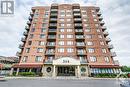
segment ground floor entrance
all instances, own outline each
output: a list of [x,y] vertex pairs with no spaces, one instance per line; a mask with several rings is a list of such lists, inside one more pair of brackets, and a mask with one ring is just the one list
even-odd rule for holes
[[57,76],[75,76],[75,66],[58,66],[57,69]]

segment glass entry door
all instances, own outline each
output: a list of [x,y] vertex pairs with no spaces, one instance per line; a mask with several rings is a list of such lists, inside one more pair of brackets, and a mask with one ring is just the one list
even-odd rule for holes
[[75,66],[59,66],[58,68],[57,75],[60,76],[75,76]]

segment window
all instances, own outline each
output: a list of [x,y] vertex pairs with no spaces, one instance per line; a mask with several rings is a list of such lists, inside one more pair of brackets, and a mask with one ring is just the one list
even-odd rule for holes
[[87,22],[89,20],[87,19],[83,19],[84,22]]
[[60,18],[59,20],[63,22],[64,22],[64,18]]
[[29,53],[30,49],[31,48],[26,48],[25,52],[28,53]]
[[67,45],[73,45],[73,41],[67,41]]
[[85,29],[85,32],[90,32],[92,30],[88,29]]
[[59,48],[58,51],[59,52],[61,53],[64,52],[64,48]]
[[106,53],[107,52],[105,48],[102,48],[102,53]]
[[32,41],[28,41],[28,45],[31,45],[32,43]]
[[71,21],[71,19],[67,19],[67,22]]
[[89,24],[84,24],[85,27],[89,27]]
[[109,62],[109,57],[104,57],[105,62],[109,63],[107,62]]
[[58,45],[59,44],[60,45],[64,45],[64,41],[59,41]]
[[104,42],[102,41],[101,40],[100,45],[104,45]]
[[65,24],[61,23],[59,25],[60,27],[64,27]]
[[87,40],[88,39],[92,39],[92,35],[86,35]]
[[46,28],[41,28],[41,32],[46,32]]
[[67,29],[67,32],[72,32],[72,29]]
[[74,49],[72,48],[67,48],[67,52],[70,53],[74,52]]
[[46,27],[47,25],[48,24],[44,23],[43,22],[42,27]]
[[72,24],[67,24],[67,27],[71,27]]
[[89,48],[88,51],[90,53],[94,53],[94,48]]
[[64,35],[59,35],[59,38],[64,38]]
[[42,56],[36,56],[35,61],[37,62],[41,62],[42,60]]
[[43,39],[41,38],[45,38],[45,34],[40,34],[40,38]]
[[93,42],[91,41],[89,41],[88,40],[87,45],[91,45],[89,46],[93,45]]
[[30,34],[29,38],[31,39],[35,36],[33,34]]
[[73,38],[73,35],[67,35],[67,38]]
[[95,24],[96,27],[100,26],[98,25],[100,24]]
[[98,19],[94,19],[95,23],[97,20]]
[[43,48],[37,48],[37,51],[38,53],[43,52]]
[[90,56],[90,61],[92,62],[96,62],[97,61],[96,56]]
[[32,28],[31,32],[35,32],[35,28]]
[[64,29],[62,28],[58,30],[61,32],[64,32]]
[[99,39],[103,38],[102,35],[98,35],[98,38],[101,38]]
[[98,32],[100,32],[100,29],[95,30]]
[[47,22],[49,20],[47,18],[43,18],[43,22]]
[[41,46],[45,45],[45,42],[43,41],[39,41],[39,45]]
[[24,56],[22,60],[22,62],[27,62],[28,56]]

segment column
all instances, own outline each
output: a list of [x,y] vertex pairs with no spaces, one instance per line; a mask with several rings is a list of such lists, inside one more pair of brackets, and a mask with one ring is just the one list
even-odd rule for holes
[[30,68],[29,71],[30,72],[33,70]]
[[16,76],[17,76],[19,72],[19,68],[17,68]]
[[14,68],[11,68],[10,75],[13,75]]
[[43,77],[44,75],[44,66],[42,66],[42,70],[41,71]]
[[77,69],[77,77],[80,77],[80,68],[78,64]]
[[55,74],[55,64],[53,67],[53,77],[57,76]]

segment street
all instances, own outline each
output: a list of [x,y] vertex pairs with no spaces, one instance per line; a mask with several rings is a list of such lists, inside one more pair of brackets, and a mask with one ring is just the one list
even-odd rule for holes
[[18,78],[20,79],[9,79],[5,81],[0,81],[0,87],[120,87],[118,81],[115,79],[46,79],[42,78],[32,79]]

